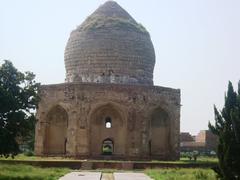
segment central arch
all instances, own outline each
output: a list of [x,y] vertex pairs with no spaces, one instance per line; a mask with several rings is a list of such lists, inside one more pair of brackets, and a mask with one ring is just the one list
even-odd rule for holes
[[[91,123],[90,124],[90,141],[91,155],[94,156],[107,155],[105,154],[116,156],[123,156],[125,153],[125,146],[126,126],[124,120],[124,119],[121,114],[121,110],[116,106],[112,104],[106,104],[96,108],[93,112],[90,118]],[[110,152],[107,153],[102,151],[105,146],[105,150]]]

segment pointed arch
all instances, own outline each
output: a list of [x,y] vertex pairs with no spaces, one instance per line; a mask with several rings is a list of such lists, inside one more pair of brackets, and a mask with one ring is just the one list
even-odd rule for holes
[[68,120],[68,116],[67,112],[62,106],[58,105],[54,106],[54,108],[53,106],[47,114],[46,119],[47,125],[45,135],[45,154],[52,155],[65,154],[66,152],[67,134]]
[[113,144],[108,143],[110,144],[105,144],[111,152],[109,155],[123,156],[125,153],[125,145],[126,125],[124,117],[121,112],[121,106],[110,103],[103,103],[105,104],[98,105],[92,112],[90,116],[90,143],[92,156],[98,156],[104,154],[103,151],[103,140],[109,140],[108,142],[112,141],[112,143],[114,138],[114,151],[113,150]]
[[167,154],[168,153],[170,137],[170,126],[171,122],[170,121],[170,117],[167,111],[160,107],[156,107],[152,112],[150,119],[150,132],[149,145],[149,149],[150,155],[159,155],[163,156]]

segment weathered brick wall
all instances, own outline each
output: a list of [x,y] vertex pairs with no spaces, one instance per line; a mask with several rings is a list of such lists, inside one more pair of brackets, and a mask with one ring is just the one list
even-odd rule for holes
[[76,30],[72,31],[65,50],[66,81],[69,82],[83,82],[106,83],[129,84],[144,84],[153,85],[153,71],[155,63],[155,54],[152,42],[151,41],[149,33],[141,26],[123,9],[116,2],[107,2],[86,19]]
[[194,141],[193,137],[192,136],[189,132],[181,132],[180,135],[180,142],[185,142]]
[[[64,154],[69,156],[96,157],[97,155],[101,156],[102,143],[106,138],[114,142],[114,152],[112,158],[132,158],[179,159],[180,97],[180,90],[168,88],[153,86],[153,71],[155,63],[155,53],[149,34],[144,27],[139,24],[123,9],[115,1],[109,1],[100,7],[79,26],[76,30],[72,31],[65,50],[66,83],[55,85],[41,86],[41,100],[37,114],[38,119],[36,127],[36,136],[35,151],[37,155],[51,155],[60,152],[65,152]],[[56,146],[63,148],[59,151],[46,148],[55,147],[54,140],[49,141],[48,138],[60,136],[59,131],[66,132]],[[160,125],[157,129],[152,123],[153,117],[153,112],[158,115],[154,121],[165,121],[166,119],[159,117],[163,113],[167,118],[168,123],[155,123]],[[104,120],[107,116],[111,116],[113,125],[111,129],[104,128]],[[65,126],[52,123],[66,113],[68,118],[63,119],[63,124],[67,124],[66,128]],[[48,114],[52,112],[59,112],[52,116]]]
[[[120,136],[115,137],[113,132],[114,141],[123,143],[119,145],[123,148],[119,156],[127,158],[128,157],[144,158],[149,157],[149,139],[151,131],[149,122],[150,122],[153,111],[159,107],[168,113],[169,118],[170,130],[168,138],[169,146],[165,150],[165,154],[158,153],[154,158],[161,159],[177,159],[179,155],[179,133],[180,111],[180,90],[154,86],[124,85],[84,83],[63,83],[65,84],[42,86],[41,89],[41,100],[37,114],[38,120],[36,128],[36,141],[35,148],[36,154],[40,155],[44,154],[44,142],[47,137],[45,135],[47,120],[47,114],[52,108],[58,105],[64,108],[68,114],[67,141],[66,153],[70,156],[86,156],[91,157],[92,148],[91,143],[97,136],[102,137],[106,132],[101,131],[99,135],[92,132],[94,124],[93,119],[97,117],[98,119],[98,113],[95,117],[95,111],[102,107],[112,108],[117,111],[123,124],[122,129],[125,133]],[[161,137],[151,137],[158,139],[161,144]],[[117,132],[118,128],[114,131]]]

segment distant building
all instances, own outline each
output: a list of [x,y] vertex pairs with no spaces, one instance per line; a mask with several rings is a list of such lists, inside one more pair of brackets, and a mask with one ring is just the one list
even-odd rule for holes
[[185,142],[194,141],[193,136],[188,132],[181,132],[180,137],[180,142]]
[[181,133],[180,138],[180,150],[183,151],[192,151],[196,150],[202,152],[206,152],[215,151],[215,150],[217,143],[217,136],[211,133],[211,131],[207,130],[202,130],[196,135],[198,136],[192,136],[190,133],[186,132]]

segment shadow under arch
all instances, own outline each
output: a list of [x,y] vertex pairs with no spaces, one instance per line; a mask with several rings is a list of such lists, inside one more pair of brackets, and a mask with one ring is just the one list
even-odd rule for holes
[[54,106],[49,110],[49,111],[46,116],[46,122],[47,124],[45,129],[44,146],[44,154],[49,155],[62,155],[66,154],[67,133],[68,123],[68,116],[67,112],[62,106],[58,105]]
[[170,137],[171,119],[169,113],[164,109],[163,108],[158,106],[159,107],[154,108],[150,116],[150,127],[149,144],[148,142],[149,148],[149,155],[152,156],[165,156],[169,153],[170,143]]

